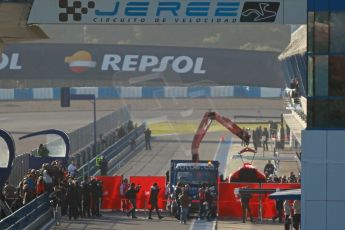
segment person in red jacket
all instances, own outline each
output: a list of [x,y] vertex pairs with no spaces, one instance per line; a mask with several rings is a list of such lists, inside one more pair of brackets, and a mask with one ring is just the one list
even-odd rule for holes
[[36,188],[36,192],[37,196],[38,196],[44,193],[45,191],[45,185],[43,179],[43,178],[44,177],[40,176],[37,181]]

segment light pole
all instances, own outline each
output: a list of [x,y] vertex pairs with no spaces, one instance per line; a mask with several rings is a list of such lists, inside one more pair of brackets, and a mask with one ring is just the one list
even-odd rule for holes
[[[96,154],[97,139],[96,114],[96,96],[93,94],[71,94],[70,97],[71,100],[87,100],[91,101],[92,104],[93,102],[93,118],[94,116],[93,122],[94,128],[93,133],[94,141],[93,152],[95,156]],[[90,159],[88,159],[88,174],[87,172],[89,178],[90,175]]]

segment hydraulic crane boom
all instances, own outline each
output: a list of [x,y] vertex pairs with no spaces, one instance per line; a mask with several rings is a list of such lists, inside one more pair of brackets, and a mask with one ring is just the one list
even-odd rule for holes
[[198,162],[199,160],[199,147],[213,120],[216,120],[231,132],[237,136],[242,140],[248,145],[250,140],[250,136],[246,131],[242,129],[228,118],[224,117],[219,114],[215,112],[206,112],[203,117],[200,123],[196,133],[194,136],[192,144],[192,161],[194,162]]

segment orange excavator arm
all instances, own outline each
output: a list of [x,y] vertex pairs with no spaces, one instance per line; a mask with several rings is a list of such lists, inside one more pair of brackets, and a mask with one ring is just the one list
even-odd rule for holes
[[250,140],[250,136],[246,131],[242,129],[228,118],[224,117],[219,114],[215,112],[206,112],[203,117],[200,123],[196,133],[194,136],[192,144],[192,161],[194,162],[198,162],[199,160],[199,147],[213,120],[215,120],[221,124],[230,131],[230,132],[234,134],[242,140],[248,145]]

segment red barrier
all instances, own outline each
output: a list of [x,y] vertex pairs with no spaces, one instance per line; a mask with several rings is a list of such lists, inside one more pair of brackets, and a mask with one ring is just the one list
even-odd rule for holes
[[103,196],[102,209],[105,209],[120,210],[121,206],[120,190],[120,186],[122,181],[122,177],[120,176],[99,176],[95,178],[103,182]]
[[[219,216],[224,217],[231,217],[242,218],[242,209],[241,205],[240,198],[235,197],[234,190],[236,188],[246,187],[251,188],[259,188],[259,184],[229,183],[219,183]],[[272,218],[275,214],[275,201],[268,198],[268,195],[261,195],[262,204],[263,218]],[[293,189],[300,188],[300,184],[282,184],[268,183],[264,183],[261,188],[271,188],[278,189],[276,188],[285,189]],[[252,211],[254,217],[258,217],[259,205],[259,194],[254,194],[250,201],[250,207]]]
[[[241,203],[239,198],[235,197],[234,190],[236,188],[246,187],[253,188],[259,188],[259,184],[231,183],[219,183],[219,216],[224,217],[235,217],[240,218],[242,215]],[[155,181],[161,189],[158,196],[158,207],[161,209],[165,209],[166,202],[165,197],[165,176],[132,176],[130,179],[130,183],[140,184],[142,186],[140,191],[137,196],[137,208],[142,209],[149,208],[148,202],[150,193],[150,188]],[[120,210],[121,206],[120,187],[122,178],[119,176],[101,176],[96,179],[103,181],[103,198],[102,209]],[[268,198],[268,195],[261,195],[262,203],[263,218],[272,218],[275,213],[275,201]],[[300,188],[300,184],[284,184],[264,183],[261,188],[288,189],[293,189]],[[259,195],[253,195],[250,202],[250,207],[255,217],[258,217],[259,203]]]
[[137,195],[137,202],[136,204],[138,209],[142,209],[147,208],[149,207],[148,202],[150,193],[150,189],[153,183],[156,182],[161,189],[158,196],[158,207],[161,209],[165,209],[166,202],[165,201],[165,177],[163,176],[131,176],[130,178],[130,182],[136,184],[136,185],[140,184],[141,186],[140,192]]

